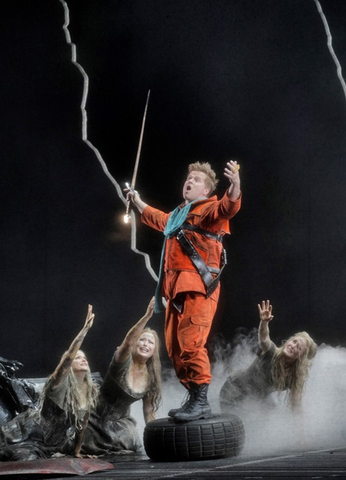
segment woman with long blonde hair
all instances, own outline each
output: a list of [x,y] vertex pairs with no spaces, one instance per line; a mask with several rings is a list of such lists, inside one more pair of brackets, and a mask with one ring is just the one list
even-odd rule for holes
[[145,423],[155,419],[155,414],[161,402],[161,365],[159,353],[159,339],[156,332],[145,326],[154,313],[155,297],[150,300],[145,314],[128,332],[121,344],[115,351],[106,375],[100,388],[100,394],[95,409],[91,412],[83,443],[82,452],[89,455],[99,455],[124,451],[137,451],[142,445],[136,425],[136,421],[131,415],[131,404],[142,399],[144,419]]
[[30,409],[14,418],[0,428],[0,461],[31,460],[49,457],[58,452],[71,455],[80,456],[80,448],[90,412],[96,403],[98,390],[92,380],[89,366],[86,356],[80,348],[86,335],[92,326],[94,319],[91,305],[89,305],[86,319],[83,327],[61,358],[58,365],[45,384],[40,397],[40,404],[38,410]]
[[266,398],[273,392],[279,392],[287,391],[288,403],[292,409],[296,409],[301,403],[304,387],[309,374],[311,362],[317,351],[317,345],[307,332],[299,332],[293,335],[278,348],[270,338],[269,331],[269,323],[274,318],[272,314],[272,306],[268,300],[258,304],[260,320],[258,332],[258,340],[260,349],[256,358],[247,370],[228,377],[220,390],[220,407],[223,412],[228,412],[249,397],[260,399]]

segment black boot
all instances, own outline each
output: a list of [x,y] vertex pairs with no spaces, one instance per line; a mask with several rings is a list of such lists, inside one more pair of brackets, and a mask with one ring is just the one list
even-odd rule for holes
[[199,384],[190,383],[190,393],[191,391],[190,399],[186,405],[183,411],[178,412],[173,416],[174,420],[178,422],[198,420],[204,418],[210,418],[212,415],[212,411],[207,399],[207,395],[209,384]]
[[186,393],[185,398],[180,408],[171,409],[168,413],[168,416],[173,417],[178,413],[179,413],[185,410],[192,399],[194,394],[194,391],[190,389],[189,388],[189,384],[183,384],[184,387],[187,388],[187,392]]

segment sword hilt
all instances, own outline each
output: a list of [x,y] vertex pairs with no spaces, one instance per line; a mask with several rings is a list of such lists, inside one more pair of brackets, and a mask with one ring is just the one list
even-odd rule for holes
[[138,193],[135,189],[130,186],[128,182],[125,182],[126,190],[127,188],[132,195],[138,194]]
[[[131,219],[131,217],[129,212],[130,208],[130,202],[128,199],[126,207],[126,212],[124,216],[124,222],[128,224]],[[138,192],[131,187],[128,182],[125,182],[126,190],[127,188],[132,195],[138,194]]]

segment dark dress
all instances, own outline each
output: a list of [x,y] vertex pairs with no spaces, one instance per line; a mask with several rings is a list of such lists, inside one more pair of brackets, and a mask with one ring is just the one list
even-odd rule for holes
[[228,377],[221,389],[220,394],[220,407],[222,412],[226,413],[231,409],[237,406],[247,397],[251,397],[259,399],[263,399],[269,396],[272,392],[276,391],[271,371],[272,363],[276,348],[275,344],[271,342],[270,349],[264,353],[260,351],[257,357],[247,369]]
[[131,405],[135,402],[143,398],[147,395],[149,390],[138,393],[130,389],[127,383],[126,378],[127,374],[132,363],[132,355],[129,359],[122,363],[115,363],[112,361],[100,389],[97,405],[94,411],[91,412],[87,429],[86,430],[82,449],[82,453],[98,455],[128,451],[136,451],[141,448],[141,441],[136,426],[136,422],[130,413]]
[[[58,452],[65,454],[74,454],[75,436],[78,428],[76,425],[75,418],[68,406],[66,395],[67,390],[68,378],[52,391],[48,386],[41,410],[30,409],[18,415],[0,428],[0,461],[7,461],[32,460],[40,458],[47,458]],[[78,413],[78,421],[83,419],[86,411],[82,409]]]

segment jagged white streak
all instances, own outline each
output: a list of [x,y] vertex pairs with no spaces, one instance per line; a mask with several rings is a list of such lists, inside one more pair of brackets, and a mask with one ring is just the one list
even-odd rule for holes
[[[105,162],[102,157],[98,149],[88,140],[87,129],[88,125],[87,120],[88,120],[86,106],[88,94],[89,82],[88,76],[82,66],[78,63],[76,45],[71,41],[71,37],[68,28],[70,21],[68,4],[63,0],[60,1],[64,9],[64,23],[63,28],[67,44],[69,44],[71,48],[71,61],[79,70],[83,78],[83,92],[81,104],[80,106],[82,115],[82,140],[92,149],[101,165],[104,172],[115,187],[119,197],[126,206],[126,200],[123,194],[120,186],[110,173]],[[146,253],[139,251],[136,246],[136,218],[134,212],[131,210],[131,247],[132,251],[143,256],[144,258],[146,267],[154,280],[159,281],[157,276],[152,268],[149,255]]]
[[328,48],[335,63],[337,68],[337,74],[342,86],[344,93],[346,99],[346,86],[345,81],[342,75],[342,68],[338,59],[334,51],[332,44],[332,37],[327,20],[324,14],[320,3],[318,0],[314,0],[316,4],[319,13],[322,19],[323,24],[326,32],[327,38],[327,42]]

